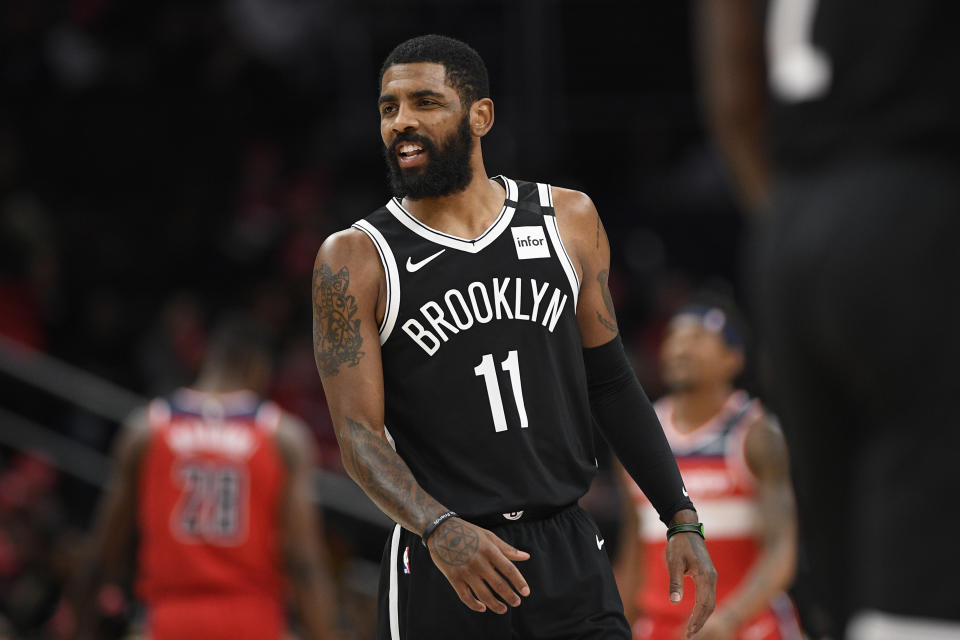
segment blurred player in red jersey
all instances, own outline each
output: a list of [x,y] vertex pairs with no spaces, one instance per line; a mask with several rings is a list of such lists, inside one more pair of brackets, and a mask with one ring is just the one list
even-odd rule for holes
[[[321,539],[311,495],[312,444],[304,423],[260,397],[270,377],[269,343],[254,323],[236,317],[217,329],[204,367],[194,387],[182,389],[132,415],[119,440],[115,478],[103,502],[96,531],[91,568],[83,578],[89,599],[101,582],[120,577],[134,534],[138,534],[136,591],[147,607],[146,634],[152,640],[275,640],[286,635],[286,600],[289,581],[307,638],[331,638],[332,601],[319,550]],[[80,634],[90,633],[89,606],[80,607]]]
[[[695,638],[717,640],[740,638],[745,640],[790,639],[801,637],[792,603],[783,592],[790,584],[794,573],[796,542],[794,505],[784,438],[758,402],[732,385],[744,365],[742,330],[737,327],[735,311],[728,305],[709,303],[686,306],[672,320],[661,349],[662,375],[671,392],[654,405],[677,461],[687,490],[694,501],[710,540],[710,552],[718,572],[717,609]],[[617,567],[622,596],[636,639],[675,639],[683,637],[691,603],[670,604],[661,597],[668,590],[669,576],[662,561],[665,544],[654,510],[636,484],[623,473],[619,474],[629,497]]]

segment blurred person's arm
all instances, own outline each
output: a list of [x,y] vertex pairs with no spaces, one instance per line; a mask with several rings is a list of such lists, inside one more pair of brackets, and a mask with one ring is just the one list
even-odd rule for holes
[[287,468],[287,478],[282,507],[281,526],[286,573],[293,588],[295,603],[307,640],[328,640],[335,637],[335,594],[326,569],[326,551],[318,522],[316,505],[312,502],[314,449],[307,427],[298,419],[286,413],[276,433],[275,442]]
[[121,430],[114,452],[115,465],[112,476],[101,500],[90,544],[82,558],[71,588],[77,619],[77,636],[81,638],[94,637],[101,614],[100,596],[103,585],[115,585],[128,575],[136,526],[136,507],[139,472],[142,456],[149,441],[150,432],[145,408],[133,413]]
[[614,571],[624,608],[625,616],[632,627],[638,616],[642,613],[637,606],[637,593],[643,581],[645,572],[643,541],[640,535],[641,520],[636,506],[631,497],[631,489],[627,484],[632,482],[620,464],[616,462],[614,472],[621,495],[621,521],[619,531],[617,553],[613,560]]
[[796,567],[797,541],[795,502],[789,475],[789,463],[786,443],[779,429],[762,417],[750,427],[744,446],[746,460],[757,481],[756,505],[759,522],[758,534],[761,551],[750,570],[735,590],[718,605],[717,610],[697,639],[723,639],[735,637],[738,629],[768,607],[773,596],[785,591],[792,585]]
[[721,149],[731,173],[741,201],[751,213],[759,212],[768,201],[770,186],[770,168],[764,140],[766,119],[766,91],[762,16],[757,0],[698,0],[696,7],[696,30],[701,93],[708,125]]
[[[388,440],[384,425],[384,384],[377,318],[383,316],[386,300],[386,284],[376,247],[360,230],[349,229],[330,236],[319,250],[314,268],[313,301],[314,348],[317,367],[321,377],[346,471],[384,513],[407,530],[419,535],[450,510],[426,492]],[[530,555],[512,547],[491,532],[457,517],[446,517],[426,540],[431,557],[466,606],[473,610],[506,613],[504,602],[516,607],[521,603],[518,594],[529,595],[529,588],[514,563],[528,559]]]

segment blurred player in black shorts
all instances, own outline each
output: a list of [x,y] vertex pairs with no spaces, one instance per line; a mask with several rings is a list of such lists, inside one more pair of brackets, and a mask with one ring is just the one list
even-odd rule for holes
[[751,0],[701,0],[700,28],[705,89],[711,121],[747,206],[772,213],[764,223],[754,268],[757,282],[755,308],[768,356],[771,403],[781,417],[791,451],[802,532],[812,571],[838,635],[861,639],[960,637],[960,560],[952,541],[960,516],[951,502],[960,484],[953,468],[960,454],[960,424],[955,405],[960,393],[960,254],[955,245],[960,233],[960,70],[960,3],[948,0],[818,2],[814,0],[768,0],[762,13]]

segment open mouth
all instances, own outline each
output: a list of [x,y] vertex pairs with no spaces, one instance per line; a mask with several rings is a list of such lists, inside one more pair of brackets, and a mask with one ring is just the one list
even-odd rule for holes
[[409,142],[405,142],[397,145],[397,155],[400,165],[406,167],[418,165],[425,161],[426,155],[426,150],[420,144]]

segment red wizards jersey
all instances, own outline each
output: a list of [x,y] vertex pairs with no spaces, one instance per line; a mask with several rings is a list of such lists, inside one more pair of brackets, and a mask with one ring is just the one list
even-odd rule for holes
[[272,438],[282,415],[278,407],[247,391],[213,395],[182,388],[168,400],[153,400],[147,412],[152,433],[143,457],[139,478],[138,521],[140,537],[137,593],[147,603],[149,635],[152,640],[233,639],[279,639],[285,630],[284,585],[278,523],[286,472]]
[[[718,606],[739,585],[757,559],[759,547],[756,541],[755,480],[745,460],[744,446],[747,428],[764,414],[759,401],[751,400],[744,391],[735,391],[728,399],[719,414],[691,433],[682,433],[674,426],[672,401],[669,396],[656,402],[655,409],[677,461],[685,486],[704,526],[710,554],[718,573],[717,596]],[[687,593],[679,605],[668,601],[669,576],[664,560],[666,544],[665,530],[657,513],[636,484],[628,478],[628,486],[640,520],[639,534],[643,539],[645,575],[636,596],[636,603],[643,616],[634,627],[634,638],[656,640],[681,638],[694,604],[693,593]],[[771,608],[743,626],[737,637],[744,640],[769,640],[801,637],[791,602],[785,595],[771,601]]]

